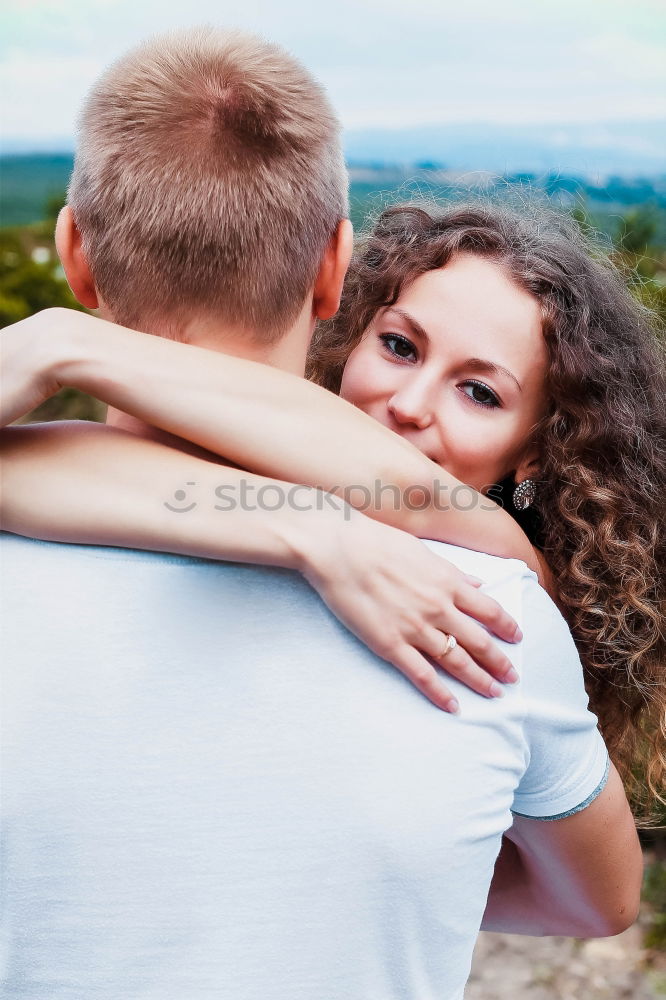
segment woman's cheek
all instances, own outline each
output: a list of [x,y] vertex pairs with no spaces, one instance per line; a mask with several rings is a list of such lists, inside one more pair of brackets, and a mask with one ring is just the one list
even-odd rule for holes
[[456,426],[447,428],[445,452],[447,456],[447,468],[456,478],[478,490],[503,478],[507,457],[507,452],[505,435],[489,425],[487,418],[480,426],[477,416],[473,414],[458,420]]
[[345,399],[358,405],[364,394],[364,386],[367,382],[371,367],[369,363],[364,364],[362,354],[362,344],[350,355],[345,366],[342,377],[340,395]]
[[348,361],[343,374],[340,393],[341,397],[362,409],[381,399],[389,398],[393,390],[386,364],[382,364],[373,356],[363,352],[361,347],[357,356],[353,353]]
[[344,399],[356,405],[362,405],[362,394],[359,393],[358,381],[356,377],[355,366],[353,367],[348,363],[344,371],[341,383],[340,396]]

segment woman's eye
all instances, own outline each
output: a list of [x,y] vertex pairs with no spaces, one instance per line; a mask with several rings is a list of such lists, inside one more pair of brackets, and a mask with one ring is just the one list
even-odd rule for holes
[[463,391],[471,401],[480,406],[495,408],[500,406],[499,399],[491,389],[483,383],[469,380],[462,385]]
[[387,348],[390,353],[401,359],[407,360],[416,357],[416,352],[413,344],[407,339],[401,336],[395,335],[381,335],[380,339]]

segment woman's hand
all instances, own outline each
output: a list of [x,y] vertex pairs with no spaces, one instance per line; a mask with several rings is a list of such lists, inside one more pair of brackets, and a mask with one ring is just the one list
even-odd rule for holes
[[0,335],[0,351],[2,362],[0,369],[0,426],[5,426],[28,413],[62,388],[55,374],[55,364],[59,350],[66,352],[65,344],[68,328],[74,325],[80,315],[74,311],[54,308],[42,312],[5,328]]
[[[305,554],[302,572],[336,616],[374,652],[394,665],[435,705],[450,712],[458,712],[458,703],[443,682],[434,664],[478,693],[491,697],[502,696],[500,681],[511,684],[519,678],[514,668],[490,637],[487,630],[510,643],[523,638],[515,621],[492,599],[479,592],[480,581],[468,576],[407,533],[374,521],[347,507],[342,518],[318,531],[311,548]],[[448,634],[455,637],[458,645],[446,654]]]

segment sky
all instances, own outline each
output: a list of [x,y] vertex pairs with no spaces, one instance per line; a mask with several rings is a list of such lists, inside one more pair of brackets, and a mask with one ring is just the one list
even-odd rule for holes
[[74,141],[76,114],[86,90],[108,63],[143,38],[175,28],[206,23],[245,28],[281,44],[302,59],[327,88],[348,130],[460,123],[490,123],[508,125],[602,124],[616,122],[654,122],[666,120],[666,0],[351,0],[272,0],[188,0],[169,9],[169,0],[6,0],[0,23],[0,92],[4,95],[3,130],[6,139],[62,148],[64,140]]

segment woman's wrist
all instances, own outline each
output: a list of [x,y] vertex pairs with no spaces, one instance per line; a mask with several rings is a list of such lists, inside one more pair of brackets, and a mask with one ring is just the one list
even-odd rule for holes
[[[332,553],[341,545],[341,533],[351,520],[361,516],[339,496],[316,488],[299,486],[292,489],[287,499],[288,509],[281,528],[282,539],[289,561],[289,567],[301,572],[311,583],[320,579],[329,572]],[[297,490],[299,495],[291,496]]]
[[102,373],[118,354],[118,347],[116,340],[119,328],[97,317],[83,312],[61,308],[48,311],[53,315],[50,325],[56,352],[54,360],[53,374],[61,387],[76,388],[94,394],[95,371],[99,369]]

